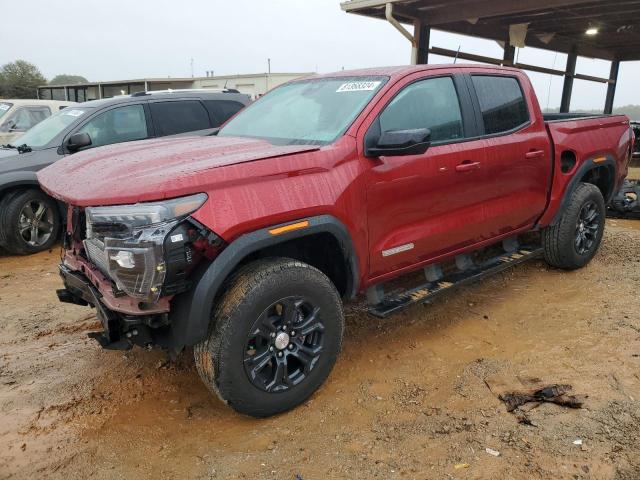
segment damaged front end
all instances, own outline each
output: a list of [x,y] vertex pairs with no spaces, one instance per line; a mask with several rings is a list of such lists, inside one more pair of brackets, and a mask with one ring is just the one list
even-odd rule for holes
[[68,216],[68,231],[65,236],[64,255],[60,270],[65,288],[57,291],[60,302],[94,306],[104,331],[91,334],[105,349],[128,349],[135,345],[146,347],[157,345],[173,349],[170,315],[170,301],[176,296],[191,289],[190,273],[203,260],[212,260],[224,247],[223,240],[190,216],[204,204],[208,197],[204,193],[165,201],[127,205],[80,208],[70,206]]

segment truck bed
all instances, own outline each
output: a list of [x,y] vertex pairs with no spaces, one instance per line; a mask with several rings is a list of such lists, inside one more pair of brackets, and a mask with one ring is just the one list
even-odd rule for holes
[[[628,172],[628,161],[630,154],[628,150],[630,130],[629,125],[629,119],[623,115],[601,115],[597,116],[580,114],[551,114],[544,116],[546,125],[552,144],[554,165],[552,183],[554,187],[551,191],[548,211],[558,211],[557,207],[561,201],[567,188],[578,170],[584,163],[590,161],[601,164],[607,168],[607,174],[615,176],[615,188],[611,195],[618,189]],[[546,213],[540,221],[541,226],[547,225],[552,219]]]
[[570,120],[576,119],[597,118],[605,118],[610,117],[615,115],[603,114],[579,113],[543,113],[543,119],[547,122],[552,122]]

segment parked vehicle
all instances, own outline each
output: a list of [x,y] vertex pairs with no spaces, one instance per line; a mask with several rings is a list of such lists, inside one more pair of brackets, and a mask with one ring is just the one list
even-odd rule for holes
[[[501,67],[424,65],[336,73],[292,82],[270,92],[227,123],[216,137],[154,140],[82,154],[46,169],[37,175],[45,191],[70,205],[61,272],[65,287],[57,292],[60,301],[95,307],[105,331],[92,335],[106,348],[159,345],[176,353],[186,346],[194,346],[197,369],[204,383],[237,411],[262,418],[298,406],[326,380],[340,351],[344,326],[342,299],[366,291],[371,313],[381,316],[538,255],[557,268],[580,269],[595,255],[603,236],[605,205],[625,177],[631,152],[629,119],[619,116],[545,121],[528,77],[519,70]],[[424,269],[425,281],[414,288],[385,294],[384,282]]]
[[0,99],[0,145],[9,144],[28,130],[34,126],[52,115],[62,109],[75,104],[75,102],[67,101],[40,100],[30,99]]
[[634,131],[636,140],[633,152],[633,158],[636,159],[640,159],[640,122],[638,121],[633,121],[632,120],[631,125]]
[[86,102],[64,110],[37,125],[21,137],[17,145],[6,145],[0,149],[0,246],[15,254],[28,254],[49,249],[58,239],[65,208],[39,189],[36,177],[37,171],[71,154],[101,146],[150,138],[180,135],[207,135],[216,131],[218,127],[250,102],[249,96],[235,92],[203,90],[177,90],[171,91],[139,93],[107,99]]
[[640,219],[640,180],[636,179],[626,179],[607,207],[608,216],[616,218]]

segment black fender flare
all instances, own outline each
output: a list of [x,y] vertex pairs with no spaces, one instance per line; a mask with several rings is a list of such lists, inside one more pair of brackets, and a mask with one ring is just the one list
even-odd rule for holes
[[295,223],[295,221],[258,230],[241,236],[230,244],[210,263],[204,264],[192,273],[193,289],[172,299],[170,315],[171,333],[165,345],[179,352],[184,346],[194,345],[204,339],[207,335],[215,300],[219,294],[224,282],[240,263],[250,254],[268,247],[297,238],[320,233],[329,233],[337,239],[349,270],[347,277],[347,297],[355,297],[358,291],[359,275],[358,259],[348,230],[344,224],[330,214],[304,218],[298,221],[308,221],[309,225],[304,228],[290,231],[277,235],[270,234],[269,230]]
[[19,171],[1,175],[0,176],[0,198],[4,197],[6,193],[22,188],[27,189],[37,189],[49,196],[56,202],[61,222],[64,225],[66,221],[66,214],[67,206],[62,202],[52,197],[42,189],[38,181],[36,171]]
[[0,175],[0,197],[8,190],[23,186],[27,188],[40,188],[35,171],[15,171]]
[[614,158],[607,154],[605,160],[589,159],[586,161],[577,169],[567,187],[564,194],[559,208],[550,224],[551,225],[556,225],[560,220],[562,214],[566,209],[574,192],[580,183],[582,178],[591,170],[601,167],[609,167],[612,171],[612,183],[611,188],[605,200],[605,206],[609,203],[615,194],[616,166]]

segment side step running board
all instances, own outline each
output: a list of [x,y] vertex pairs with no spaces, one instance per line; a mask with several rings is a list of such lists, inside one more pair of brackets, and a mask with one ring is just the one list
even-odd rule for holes
[[436,281],[431,281],[412,289],[390,294],[382,297],[380,302],[369,307],[369,313],[380,318],[385,318],[396,312],[414,304],[427,302],[440,294],[453,288],[474,282],[514,266],[542,255],[543,249],[539,247],[522,246],[513,252],[501,254],[486,261],[481,264],[469,266],[463,270],[459,270],[446,275]]

